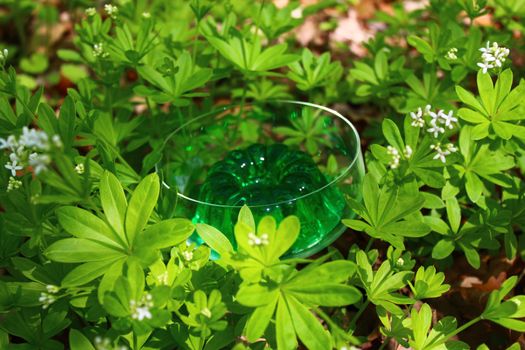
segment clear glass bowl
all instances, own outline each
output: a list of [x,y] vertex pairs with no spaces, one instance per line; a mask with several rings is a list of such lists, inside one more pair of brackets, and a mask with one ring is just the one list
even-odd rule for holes
[[[216,227],[235,245],[233,230],[240,209],[245,203],[249,206],[257,220],[266,215],[272,215],[278,222],[288,215],[297,215],[301,222],[301,232],[296,242],[287,253],[286,257],[305,257],[317,252],[335,240],[345,229],[341,222],[342,218],[351,218],[353,214],[346,204],[345,196],[361,201],[361,183],[364,173],[364,166],[358,133],[352,123],[334,110],[307,102],[289,101],[274,101],[257,104],[226,106],[200,116],[186,123],[173,132],[164,142],[162,158],[157,165],[157,170],[162,180],[164,191],[177,191],[177,204],[172,215],[191,218],[196,223],[205,223]],[[196,233],[191,239],[200,241]]]

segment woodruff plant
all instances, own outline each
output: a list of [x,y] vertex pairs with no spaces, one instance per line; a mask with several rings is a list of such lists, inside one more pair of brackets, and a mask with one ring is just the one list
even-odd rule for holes
[[[46,28],[59,18],[51,7],[24,0],[8,3],[6,19],[14,21],[21,44],[0,50],[0,265],[0,348],[14,349],[296,349],[356,349],[375,337],[372,345],[381,348],[401,346],[418,350],[520,348],[511,336],[497,344],[467,344],[461,333],[490,322],[513,332],[525,332],[525,300],[522,274],[509,276],[475,301],[485,306],[469,319],[443,315],[436,301],[459,287],[447,273],[464,258],[472,268],[481,270],[486,262],[502,253],[510,262],[525,258],[525,188],[523,184],[525,128],[525,84],[510,59],[521,54],[511,37],[525,33],[518,2],[494,1],[491,9],[483,1],[455,0],[446,2],[431,0],[426,8],[407,12],[402,3],[394,4],[391,13],[378,12],[375,19],[386,24],[366,45],[369,55],[355,60],[338,59],[349,53],[338,49],[318,55],[313,48],[299,48],[293,33],[307,18],[328,8],[346,14],[346,5],[325,1],[307,7],[293,0],[281,10],[266,0],[247,6],[245,2],[193,0],[185,2],[154,0],[117,3],[83,9],[82,2],[71,2],[68,12],[75,21],[73,38],[53,54],[51,42],[44,54],[32,47],[21,24],[33,9],[45,14],[34,19],[35,28]],[[370,108],[383,119],[378,129],[367,114],[362,118],[371,126],[365,130],[367,171],[362,188],[363,199],[346,198],[355,215],[341,220],[350,229],[341,240],[355,242],[310,259],[283,258],[301,231],[301,223],[293,215],[278,222],[269,215],[256,222],[248,206],[241,209],[234,227],[237,249],[214,227],[173,216],[178,194],[164,190],[153,169],[162,152],[163,141],[170,132],[225,100],[241,103],[284,98],[305,99],[320,104],[344,103],[362,113]],[[306,140],[308,153],[316,155],[325,128],[307,115],[280,131],[290,146]],[[177,166],[188,167],[207,155],[188,152],[182,138],[174,152]],[[490,11],[500,28],[476,26],[474,19]],[[242,139],[247,142],[257,126],[243,121]],[[205,244],[187,243],[191,235],[199,235]],[[328,172],[338,160],[332,156],[326,166]],[[334,18],[322,24],[330,29]],[[46,80],[46,91],[37,85]]]

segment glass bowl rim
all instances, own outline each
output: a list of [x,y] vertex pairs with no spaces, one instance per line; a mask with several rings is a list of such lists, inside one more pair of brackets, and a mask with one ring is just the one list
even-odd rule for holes
[[[263,102],[276,103],[285,103],[306,106],[323,110],[342,120],[352,131],[357,145],[352,159],[350,163],[341,174],[325,185],[315,190],[289,200],[284,200],[277,202],[265,204],[250,205],[249,208],[262,208],[286,204],[297,201],[320,192],[338,182],[348,174],[357,162],[361,154],[361,141],[358,131],[352,123],[340,113],[333,109],[323,106],[308,102],[291,100],[268,100]],[[167,142],[177,133],[188,125],[207,116],[219,113],[242,105],[238,103],[221,106],[213,110],[200,115],[184,123],[168,135],[163,142],[162,147],[163,151]],[[205,202],[185,195],[175,189],[178,197],[197,204],[221,208],[234,208],[241,209],[242,205],[228,205]],[[170,186],[165,181],[161,175],[161,180],[162,186],[170,190]],[[155,171],[162,175],[159,165],[162,161],[155,163]],[[259,103],[251,103],[243,105],[246,107],[257,105]]]

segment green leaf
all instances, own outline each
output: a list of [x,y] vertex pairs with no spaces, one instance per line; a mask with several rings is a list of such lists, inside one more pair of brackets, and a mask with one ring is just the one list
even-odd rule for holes
[[485,74],[479,69],[477,76],[477,83],[480,97],[486,110],[489,116],[493,116],[495,111],[496,94],[495,93],[492,79],[490,74]]
[[222,256],[224,256],[229,253],[233,252],[233,248],[230,242],[225,235],[215,228],[209,225],[200,223],[196,224],[196,228],[197,232],[204,242],[211,248],[217,252]]
[[342,306],[354,304],[361,299],[361,294],[355,287],[333,283],[317,283],[314,285],[306,285],[299,286],[295,284],[289,287],[285,286],[285,288],[287,295],[292,295],[300,301],[313,306]]
[[450,255],[454,251],[455,247],[454,242],[448,239],[442,239],[433,247],[432,252],[432,257],[435,259],[439,260],[444,259]]
[[127,206],[127,201],[122,187],[119,181],[114,174],[108,171],[105,171],[100,181],[100,194],[102,207],[105,215],[109,223],[118,234],[122,241],[122,242],[126,242],[126,238],[124,228],[124,223]]
[[[456,85],[456,92],[461,101],[466,104],[485,115],[487,114],[487,112],[483,106],[476,98],[472,93],[458,85],[457,87]],[[461,113],[460,111],[460,115],[461,117]]]
[[95,261],[101,261],[111,259],[116,259],[123,256],[123,253],[90,240],[79,238],[66,238],[58,241],[52,244],[46,249],[45,254],[48,259],[59,262],[70,263],[79,263]]
[[281,296],[278,303],[276,315],[276,328],[277,348],[285,350],[292,350],[297,349],[298,345],[291,315],[290,314],[288,306],[285,299]]
[[144,229],[156,205],[160,189],[159,179],[157,174],[153,173],[144,178],[139,184],[132,195],[127,209],[125,221],[125,228],[128,241],[132,246],[135,236]]
[[242,222],[243,223],[254,230],[256,229],[255,222],[253,215],[251,211],[247,205],[243,205],[239,212],[238,217],[238,222]]
[[277,228],[276,237],[278,244],[272,244],[271,247],[272,251],[268,254],[270,262],[273,259],[277,259],[281,256],[294,244],[296,240],[299,235],[300,229],[300,223],[299,219],[295,216],[289,216],[282,220]]
[[246,324],[246,329],[245,333],[248,341],[253,342],[262,337],[271,320],[272,315],[273,316],[277,302],[279,299],[277,294],[276,297],[265,305],[256,308],[250,316]]
[[407,39],[408,43],[412,46],[416,48],[423,56],[425,60],[429,63],[433,62],[435,58],[435,54],[434,50],[430,45],[429,43],[422,39],[414,35],[409,35]]
[[191,221],[186,219],[176,218],[162,221],[149,227],[146,229],[140,232],[136,238],[136,246],[143,249],[161,249],[177,245],[186,240],[193,232],[195,228]]
[[88,283],[102,275],[107,271],[109,267],[113,265],[119,259],[123,260],[123,257],[115,259],[107,259],[99,261],[88,262],[76,267],[67,274],[64,278],[61,283],[62,287],[67,288],[80,286]]
[[95,350],[95,348],[85,336],[78,330],[74,329],[70,329],[69,336],[69,345],[71,350]]
[[322,326],[310,311],[293,297],[287,296],[285,299],[288,307],[295,331],[299,338],[308,349],[315,350],[329,350],[332,348],[331,343],[331,338],[329,334]]
[[384,119],[382,125],[382,130],[385,137],[388,142],[399,151],[403,151],[405,147],[403,139],[397,126],[392,120],[388,119]]
[[69,233],[74,236],[80,238],[92,240],[115,248],[117,249],[122,247],[119,243],[118,245],[119,240],[103,220],[84,209],[68,206],[57,209],[57,217],[61,226]]

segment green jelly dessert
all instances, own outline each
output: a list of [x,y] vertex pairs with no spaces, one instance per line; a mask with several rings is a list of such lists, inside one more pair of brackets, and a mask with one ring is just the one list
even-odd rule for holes
[[225,234],[235,247],[233,230],[240,207],[245,204],[249,206],[257,222],[262,216],[271,215],[279,222],[288,215],[296,215],[302,224],[300,234],[296,242],[288,252],[286,256],[300,256],[320,244],[324,246],[329,243],[332,231],[339,226],[346,206],[343,195],[335,185],[325,186],[330,182],[321,172],[310,156],[306,153],[278,143],[270,145],[254,144],[244,149],[240,149],[229,152],[224,159],[212,165],[200,190],[199,201],[204,203],[197,206],[194,222],[203,222],[215,227]]

